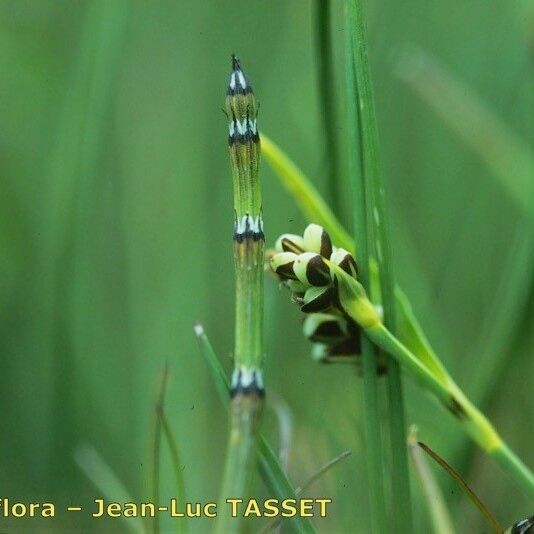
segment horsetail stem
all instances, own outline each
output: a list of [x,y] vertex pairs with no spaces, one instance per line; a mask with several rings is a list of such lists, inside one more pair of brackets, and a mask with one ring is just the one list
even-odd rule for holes
[[[229,149],[233,179],[235,224],[234,225],[234,255],[236,275],[236,303],[235,358],[236,370],[241,372],[246,383],[247,377],[258,382],[261,390],[261,376],[260,371],[262,356],[263,290],[263,275],[264,241],[260,182],[258,172],[260,149],[260,142],[256,124],[257,105],[252,88],[241,68],[239,60],[233,55],[232,60],[232,71],[226,97],[226,110],[229,120]],[[236,373],[232,384],[234,388],[239,384],[233,382],[238,379]]]
[[[236,283],[235,334],[234,367],[230,391],[232,399],[229,443],[226,460],[221,497],[221,503],[228,498],[246,497],[255,467],[258,423],[263,403],[264,391],[261,367],[263,355],[263,278],[264,244],[260,182],[258,174],[260,143],[256,122],[258,108],[252,88],[236,57],[232,55],[232,70],[227,91],[225,107],[229,122],[229,135],[228,140],[233,179],[235,223],[233,236]],[[232,518],[227,514],[220,514],[216,531],[223,533],[239,531],[239,518]]]

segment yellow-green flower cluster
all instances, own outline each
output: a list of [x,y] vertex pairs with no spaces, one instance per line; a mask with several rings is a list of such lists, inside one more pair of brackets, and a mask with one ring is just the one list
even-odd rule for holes
[[307,314],[303,327],[304,335],[314,343],[313,356],[322,361],[332,361],[338,357],[355,356],[360,353],[360,342],[359,327],[343,311],[339,302],[335,276],[327,261],[335,264],[351,276],[357,279],[357,268],[354,256],[344,249],[333,246],[329,234],[318,224],[310,224],[305,230],[303,235],[282,234],[275,243],[275,252],[270,261],[271,267],[283,284],[289,288],[295,301],[301,306],[301,310]]

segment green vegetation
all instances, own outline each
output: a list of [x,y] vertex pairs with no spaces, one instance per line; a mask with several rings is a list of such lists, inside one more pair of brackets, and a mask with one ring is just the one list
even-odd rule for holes
[[[346,75],[357,77],[362,57],[354,54],[356,72],[348,73],[347,45],[359,46],[347,33],[345,2],[169,2],[5,0],[0,3],[2,221],[0,231],[3,255],[0,291],[2,353],[0,471],[3,497],[93,508],[94,497],[148,502],[156,492],[163,503],[182,494],[193,503],[219,500],[229,435],[227,383],[235,364],[235,278],[232,246],[233,188],[227,148],[228,121],[222,112],[231,54],[238,54],[254,86],[262,131],[262,201],[267,250],[284,231],[300,235],[310,221],[326,227],[334,244],[370,259],[364,286],[374,303],[384,294],[383,265],[376,253],[368,202],[362,206],[367,231],[355,225],[353,195],[363,160],[349,158],[362,130],[351,131],[350,114],[355,112]],[[283,528],[305,532],[371,532],[372,510],[389,510],[385,523],[410,521],[399,488],[407,484],[390,446],[405,459],[394,433],[416,423],[419,439],[458,472],[500,525],[507,527],[534,513],[525,466],[533,468],[532,421],[534,232],[533,27],[534,13],[528,2],[512,2],[493,10],[475,3],[423,2],[412,3],[363,1],[368,40],[367,49],[379,140],[378,178],[384,186],[392,274],[389,280],[389,320],[369,337],[406,364],[414,355],[422,378],[439,397],[445,390],[463,403],[480,427],[457,423],[405,370],[401,372],[406,423],[391,427],[391,384],[384,375],[374,379],[377,422],[383,443],[373,450],[381,474],[384,498],[371,502],[366,451],[370,408],[363,400],[369,374],[351,365],[324,365],[312,359],[310,342],[301,334],[300,312],[273,275],[265,273],[263,343],[259,328],[254,334],[254,364],[263,366],[267,395],[259,434],[257,477],[250,461],[246,470],[254,497],[298,495],[333,499],[328,518],[284,522]],[[487,531],[486,520],[447,473],[418,449],[408,463],[413,532],[442,531]],[[84,513],[59,513],[55,520],[2,518],[2,529],[16,532],[16,527],[56,529],[207,532],[215,527],[213,518],[192,519],[182,523],[161,515],[159,521],[107,519],[96,524]],[[496,428],[504,441],[487,455],[463,432],[466,427],[480,444]],[[276,526],[272,518],[247,522],[253,532]],[[281,422],[271,407],[284,403],[290,422]],[[192,329],[201,320],[212,344],[199,329]],[[280,443],[289,453],[279,459]]]

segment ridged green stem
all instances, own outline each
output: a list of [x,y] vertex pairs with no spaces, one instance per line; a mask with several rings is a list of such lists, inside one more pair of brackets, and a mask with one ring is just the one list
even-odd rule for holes
[[223,482],[219,507],[219,513],[215,531],[221,534],[242,532],[241,517],[231,517],[226,499],[231,498],[249,499],[248,493],[256,466],[257,428],[262,406],[262,400],[255,396],[239,396],[234,397],[231,406],[231,426],[224,471]]
[[241,531],[242,517],[231,517],[225,500],[232,498],[248,499],[257,457],[258,427],[262,412],[264,390],[261,369],[263,354],[263,278],[264,244],[261,190],[258,172],[260,149],[260,142],[256,126],[257,104],[249,81],[246,77],[237,58],[233,57],[225,107],[229,122],[229,151],[232,167],[235,218],[233,242],[236,279],[235,334],[235,365],[231,387],[230,431],[216,531],[223,534]]

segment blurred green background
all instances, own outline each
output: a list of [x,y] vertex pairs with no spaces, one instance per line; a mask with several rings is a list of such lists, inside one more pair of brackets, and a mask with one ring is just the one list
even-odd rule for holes
[[[279,143],[313,180],[345,222],[351,221],[346,193],[342,2],[331,2],[331,20],[335,107],[325,118],[320,98],[315,25],[317,3],[301,0],[242,1],[2,0],[0,4],[0,247],[1,372],[0,377],[0,494],[13,500],[84,504],[101,494],[74,462],[74,451],[83,444],[94,447],[136,499],[148,499],[156,387],[166,359],[171,369],[166,409],[180,449],[188,501],[217,499],[227,438],[226,417],[197,346],[191,325],[200,319],[226,368],[230,370],[233,333],[232,195],[223,104],[231,52],[239,54],[261,102],[259,121],[263,130]],[[423,0],[368,0],[372,63],[397,276],[434,346],[467,393],[487,412],[509,443],[530,466],[534,466],[534,405],[532,391],[534,335],[532,170],[534,79],[534,9],[530,1],[507,2]],[[330,516],[317,525],[322,532],[368,532],[368,523],[360,380],[345,367],[319,366],[309,359],[309,344],[300,336],[300,313],[271,277],[266,278],[266,374],[270,403],[285,406],[293,421],[288,473],[297,486],[329,459],[348,448],[354,454],[313,486],[309,495],[333,498]],[[460,470],[502,523],[508,525],[534,510],[515,484],[466,439],[452,419],[406,379],[407,421],[419,425],[420,437]],[[301,233],[306,223],[265,162],[261,167],[267,244],[283,232]],[[442,472],[434,469],[460,532],[483,532],[480,515]],[[125,528],[118,520],[95,524],[81,514],[63,514],[38,528],[120,532]],[[459,113],[460,136],[431,105],[447,98],[448,75],[459,85],[445,107],[458,115],[464,95],[475,118]],[[495,147],[486,128],[478,127],[475,102],[502,124],[502,143]],[[415,86],[433,82],[412,45],[442,67],[426,101]],[[340,171],[335,182],[329,179],[332,157],[325,141],[325,120],[334,126]],[[427,532],[430,524],[417,481],[413,476],[416,532]],[[163,446],[162,499],[175,493],[167,451]],[[263,431],[277,449],[279,436],[277,416],[268,408]],[[40,523],[1,519],[0,530],[14,531]],[[205,519],[189,522],[193,533],[210,530]],[[525,159],[513,157],[518,146]],[[266,494],[259,480],[257,494]]]

